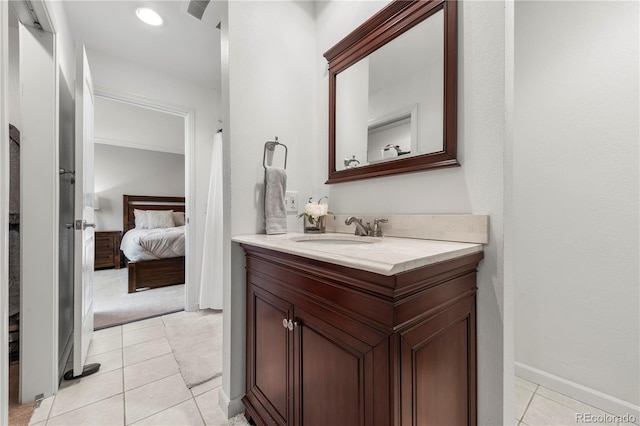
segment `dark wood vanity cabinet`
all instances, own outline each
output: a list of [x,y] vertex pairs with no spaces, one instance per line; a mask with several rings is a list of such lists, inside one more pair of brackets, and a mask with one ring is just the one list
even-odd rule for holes
[[482,257],[481,252],[438,263],[392,276],[386,276],[243,244],[246,253],[247,279],[247,377],[245,398],[246,416],[258,424],[319,426],[358,425],[476,425],[476,371],[475,312],[476,268]]

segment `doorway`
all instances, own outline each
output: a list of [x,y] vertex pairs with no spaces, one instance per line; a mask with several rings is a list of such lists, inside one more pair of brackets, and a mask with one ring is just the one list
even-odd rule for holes
[[[128,227],[123,222],[123,195],[174,197],[186,197],[186,205],[190,199],[187,187],[186,165],[188,146],[187,121],[189,112],[170,110],[159,105],[144,105],[129,96],[104,92],[96,94],[95,111],[95,149],[96,237],[95,294],[94,322],[96,330],[186,309],[187,304],[187,283],[137,291],[133,294],[128,292],[128,261],[136,259],[129,244],[134,240],[130,235],[123,239]],[[185,249],[189,240],[187,236],[183,244],[171,242],[172,246],[184,250],[187,266],[190,262]],[[186,227],[182,222],[176,221],[176,229]],[[167,205],[166,210],[178,209],[178,206]],[[121,250],[120,241],[126,242],[127,246]],[[143,253],[161,257],[163,253],[147,253]],[[131,232],[139,234],[146,231],[137,229]],[[170,234],[174,227],[165,230]],[[149,230],[154,234],[160,230]],[[142,204],[140,210],[146,209]]]

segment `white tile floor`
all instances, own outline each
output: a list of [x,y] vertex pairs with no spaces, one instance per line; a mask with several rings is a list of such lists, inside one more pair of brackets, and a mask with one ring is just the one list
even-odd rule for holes
[[196,319],[201,315],[206,315],[207,311],[181,312],[101,330],[94,333],[88,354],[87,363],[101,363],[99,372],[85,378],[62,382],[60,390],[56,395],[44,400],[31,419],[30,425],[154,425],[227,425],[228,421],[218,407],[218,394],[221,384],[220,377],[188,390],[181,375],[165,334],[164,327],[169,324],[183,323],[188,326],[189,321]]
[[[591,406],[558,393],[522,378],[516,377],[516,424],[520,426],[562,426],[591,424],[608,425],[632,426],[632,423],[615,423],[616,417],[610,414]],[[591,415],[591,421],[587,421],[587,414]],[[606,423],[608,419],[614,419],[614,421]]]
[[[165,333],[164,326],[178,323],[186,325],[201,315],[207,315],[207,311],[181,312],[110,328],[95,332],[89,350],[87,363],[101,362],[100,372],[85,378],[63,382],[57,395],[45,399],[35,411],[30,424],[36,426],[57,425],[228,425],[228,421],[218,407],[218,394],[221,384],[221,377],[190,389],[184,383]],[[606,418],[607,413],[516,376],[516,422],[518,426],[551,426],[580,425],[588,422],[578,420],[577,414],[588,413]],[[604,425],[629,426],[633,424],[597,422]]]

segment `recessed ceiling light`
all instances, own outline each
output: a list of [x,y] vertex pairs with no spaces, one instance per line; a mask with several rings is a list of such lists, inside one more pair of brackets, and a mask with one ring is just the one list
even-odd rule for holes
[[139,19],[148,24],[154,26],[158,26],[162,25],[163,21],[162,17],[158,13],[153,10],[149,8],[137,8],[136,13]]

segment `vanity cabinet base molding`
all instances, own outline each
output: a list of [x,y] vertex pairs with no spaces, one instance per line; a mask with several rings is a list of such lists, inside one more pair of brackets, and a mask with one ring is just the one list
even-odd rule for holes
[[476,269],[484,254],[476,253],[390,276],[386,276],[243,244],[246,255],[247,281],[247,357],[245,415],[259,425],[334,426],[476,425],[476,332],[475,313]]

